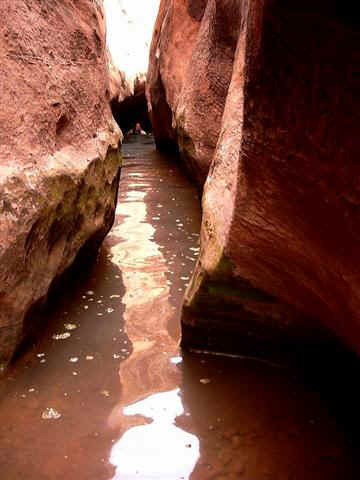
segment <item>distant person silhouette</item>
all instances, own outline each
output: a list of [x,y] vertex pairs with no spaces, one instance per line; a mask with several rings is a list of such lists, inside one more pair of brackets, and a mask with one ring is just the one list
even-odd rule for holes
[[135,125],[135,127],[128,132],[129,134],[140,135],[147,135],[147,134],[142,128],[140,123],[138,121]]

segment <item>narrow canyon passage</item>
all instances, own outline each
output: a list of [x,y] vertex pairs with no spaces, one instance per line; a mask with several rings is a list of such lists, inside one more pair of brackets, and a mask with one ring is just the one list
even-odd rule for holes
[[199,250],[200,208],[196,190],[186,179],[174,159],[159,154],[150,139],[136,137],[123,146],[123,166],[115,225],[104,243],[96,263],[86,277],[70,284],[52,312],[44,314],[44,328],[40,338],[23,352],[9,369],[0,388],[0,454],[1,478],[8,480],[75,479],[118,480],[175,479],[318,480],[359,479],[359,467],[353,453],[350,434],[335,419],[323,395],[305,384],[291,370],[249,359],[229,358],[179,352],[179,327],[182,298]]

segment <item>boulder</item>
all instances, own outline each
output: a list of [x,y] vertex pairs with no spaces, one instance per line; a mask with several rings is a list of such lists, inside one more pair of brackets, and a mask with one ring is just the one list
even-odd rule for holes
[[262,355],[277,354],[306,354],[312,346],[319,353],[319,345],[332,345],[335,336],[358,353],[360,349],[360,278],[358,273],[360,226],[359,218],[360,190],[359,142],[356,133],[359,122],[359,105],[355,72],[358,59],[359,30],[356,19],[348,9],[331,2],[297,2],[241,0],[195,2],[189,1],[162,1],[152,46],[148,91],[159,147],[167,141],[176,143],[195,180],[201,184],[211,165],[204,189],[200,256],[185,299],[183,314],[183,345],[189,348]]
[[0,85],[2,105],[0,118],[0,365],[6,365],[32,326],[26,314],[46,296],[52,283],[68,269],[80,252],[91,257],[112,225],[117,195],[120,166],[118,147],[121,133],[114,121],[109,106],[109,78],[105,48],[105,30],[102,3],[98,0],[66,0],[47,2],[40,0],[2,0],[0,6],[1,17],[7,20],[0,25]]

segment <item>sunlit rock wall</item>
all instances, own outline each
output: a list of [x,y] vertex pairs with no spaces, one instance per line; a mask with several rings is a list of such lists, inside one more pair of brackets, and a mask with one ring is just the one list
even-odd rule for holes
[[167,142],[177,144],[184,160],[194,179],[201,184],[210,170],[204,189],[200,258],[186,296],[183,317],[183,343],[186,347],[264,355],[273,354],[307,354],[309,347],[331,342],[333,333],[356,351],[360,352],[359,208],[359,108],[355,70],[358,63],[359,23],[348,9],[334,2],[295,2],[248,0],[205,0],[201,2],[164,0],[161,4],[152,45],[148,81],[148,93],[159,147]]
[[31,327],[31,322],[23,323],[27,312],[46,295],[54,279],[58,278],[73,262],[80,251],[91,258],[113,223],[118,185],[120,162],[118,151],[120,132],[112,117],[109,105],[110,94],[108,69],[106,60],[104,15],[101,1],[85,0],[44,2],[40,0],[1,0],[0,5],[0,17],[7,20],[0,25],[0,88],[2,105],[0,112],[0,365],[5,366]]
[[232,73],[234,56],[238,39],[241,18],[238,13],[238,2],[227,0],[219,2],[171,0],[161,2],[151,48],[147,91],[149,106],[153,122],[156,143],[159,149],[178,148],[185,166],[197,183],[202,186],[205,181],[220,129],[223,110]]

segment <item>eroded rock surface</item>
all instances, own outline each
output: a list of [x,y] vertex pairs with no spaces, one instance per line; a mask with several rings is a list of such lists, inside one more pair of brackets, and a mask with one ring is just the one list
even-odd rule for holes
[[153,123],[155,137],[158,148],[167,149],[177,145],[181,156],[189,172],[201,186],[205,181],[221,127],[221,120],[233,67],[233,61],[239,34],[241,17],[238,13],[238,2],[234,0],[227,0],[220,2],[208,1],[189,1],[174,0],[161,3],[152,43],[148,76],[148,95],[149,107]]
[[356,95],[355,66],[358,62],[357,46],[359,41],[357,22],[345,9],[328,2],[236,1],[207,0],[200,2],[162,1],[152,46],[148,93],[158,145],[176,143],[194,178],[201,184],[211,164],[204,190],[200,259],[186,296],[183,319],[183,344],[189,347],[236,352],[264,354],[283,351],[304,353],[311,344],[327,341],[333,332],[354,349],[360,351],[359,211],[359,144],[356,133],[359,107]]
[[113,102],[117,104],[121,104],[125,99],[133,95],[133,90],[132,86],[127,79],[125,72],[116,67],[113,60],[112,56],[109,50],[107,48],[107,55],[108,63],[110,78],[109,80],[110,102]]
[[109,78],[105,50],[105,30],[102,2],[89,0],[44,2],[39,0],[3,0],[0,5],[0,15],[6,20],[0,27],[0,85],[2,105],[0,115],[0,364],[6,364],[25,335],[24,318],[29,309],[46,296],[50,286],[73,262],[79,251],[92,253],[99,245],[113,223],[120,167],[118,145],[121,133],[112,117],[109,105]]

